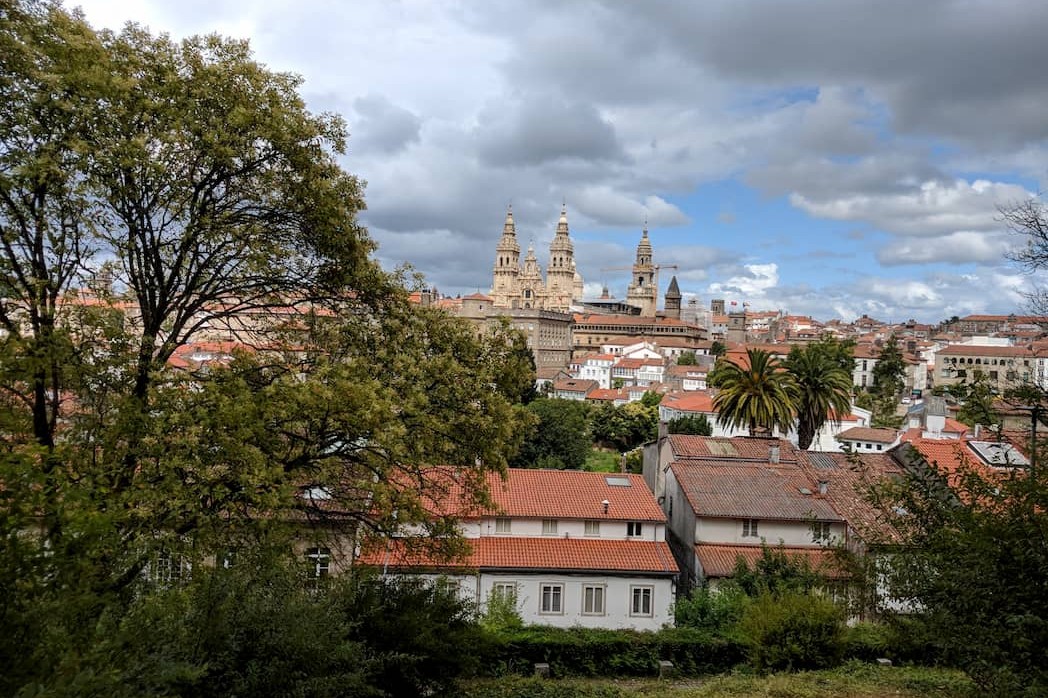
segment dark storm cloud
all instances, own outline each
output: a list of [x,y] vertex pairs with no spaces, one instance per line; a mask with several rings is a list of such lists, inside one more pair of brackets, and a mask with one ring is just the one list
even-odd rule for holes
[[516,105],[500,103],[491,105],[481,114],[476,131],[479,156],[485,164],[498,167],[532,166],[554,161],[576,159],[588,162],[614,161],[623,162],[626,158],[612,124],[601,116],[593,105],[579,102],[566,102],[553,95],[532,95]]
[[358,117],[350,124],[354,137],[355,150],[361,153],[377,152],[386,155],[394,154],[406,148],[409,144],[420,140],[421,119],[407,109],[394,105],[383,95],[369,95],[354,100],[353,106]]

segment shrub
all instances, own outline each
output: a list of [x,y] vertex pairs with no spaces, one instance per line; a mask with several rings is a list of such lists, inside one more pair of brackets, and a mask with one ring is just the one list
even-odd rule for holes
[[738,586],[728,584],[717,590],[712,590],[705,586],[694,589],[689,597],[681,598],[674,606],[675,624],[679,627],[694,628],[720,634],[730,633],[742,617],[750,599]]
[[762,592],[747,608],[739,625],[740,634],[748,648],[751,665],[758,671],[809,669],[831,667],[839,662],[843,648],[842,634],[843,624],[842,612],[831,599],[815,594],[807,594],[792,591],[779,594]]
[[659,660],[671,660],[680,673],[691,675],[725,672],[745,660],[744,648],[738,641],[687,628],[665,629],[655,632],[575,628],[565,629],[537,626],[531,626],[515,632],[499,633],[501,644],[493,642],[488,646],[492,656],[488,665],[490,673],[508,673],[531,674],[535,662],[549,663],[553,676],[649,676],[654,674]]

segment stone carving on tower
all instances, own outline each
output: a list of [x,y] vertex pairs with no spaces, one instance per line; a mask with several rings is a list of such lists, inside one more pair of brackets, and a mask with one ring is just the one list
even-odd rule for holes
[[655,269],[652,259],[652,249],[646,224],[642,232],[642,237],[637,247],[636,258],[633,268],[632,279],[627,291],[626,301],[629,305],[640,308],[640,315],[647,317],[656,317],[657,287],[655,280]]
[[514,300],[519,300],[520,294],[519,280],[520,272],[520,248],[516,238],[512,207],[508,207],[502,236],[497,246],[491,295],[495,306],[515,307]]
[[497,246],[492,287],[490,293],[494,305],[500,307],[528,309],[541,309],[568,312],[574,300],[582,298],[583,278],[578,274],[573,256],[573,244],[569,235],[566,207],[562,207],[554,238],[550,246],[550,260],[544,280],[541,268],[535,256],[533,244],[529,246],[523,265],[520,260],[520,252],[511,207],[507,212],[502,235]]
[[570,308],[574,293],[575,275],[573,252],[573,244],[570,238],[566,213],[566,207],[562,207],[554,238],[550,246],[550,259],[547,269],[546,277],[547,297],[546,309],[566,311]]

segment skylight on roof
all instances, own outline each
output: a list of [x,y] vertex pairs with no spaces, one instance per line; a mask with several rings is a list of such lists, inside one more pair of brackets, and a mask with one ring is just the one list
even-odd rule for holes
[[621,487],[631,487],[632,484],[630,479],[626,477],[616,476],[605,476],[605,479],[608,486]]

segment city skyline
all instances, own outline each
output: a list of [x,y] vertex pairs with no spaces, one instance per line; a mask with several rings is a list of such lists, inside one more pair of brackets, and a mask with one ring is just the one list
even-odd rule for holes
[[[408,261],[445,294],[487,292],[506,207],[512,203],[523,248],[532,238],[543,268],[562,203],[566,203],[578,267],[591,297],[606,283],[614,296],[624,297],[629,273],[600,271],[630,264],[646,221],[658,263],[673,264],[684,297],[719,298],[826,319],[870,315],[886,321],[938,321],[956,314],[1025,312],[1021,292],[1035,282],[1005,262],[1005,252],[1018,241],[997,220],[997,207],[1043,191],[1048,173],[1048,78],[1043,73],[1042,37],[1048,32],[1048,6],[1032,1],[834,2],[613,3],[368,1],[345,4],[307,0],[297,3],[211,1],[122,3],[94,0],[79,3],[92,25],[116,29],[129,19],[178,37],[211,31],[249,40],[261,63],[303,76],[302,92],[311,110],[337,112],[347,120],[351,139],[342,166],[369,182],[364,220],[379,245],[377,256],[387,269]],[[660,298],[671,274],[662,274]]]

